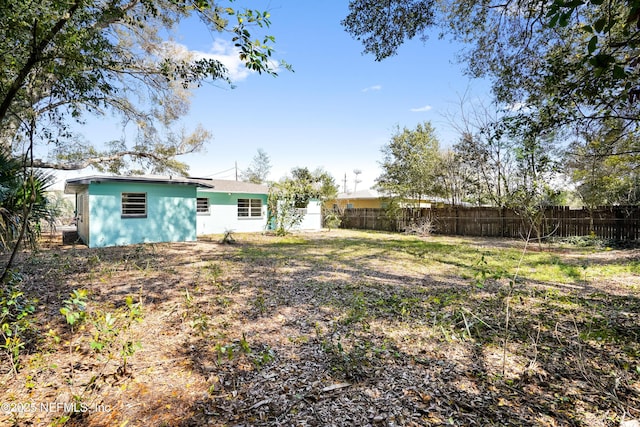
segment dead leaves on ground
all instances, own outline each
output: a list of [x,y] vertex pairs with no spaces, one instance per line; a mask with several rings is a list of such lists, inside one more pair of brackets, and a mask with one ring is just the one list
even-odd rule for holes
[[[381,233],[335,232],[297,237],[293,243],[271,236],[239,236],[236,245],[220,245],[214,240],[188,244],[166,244],[94,250],[53,248],[23,261],[32,290],[44,296],[38,323],[55,329],[61,296],[82,285],[102,304],[135,293],[144,297],[144,319],[135,329],[143,347],[130,360],[131,378],[124,382],[102,385],[90,398],[110,406],[111,411],[72,417],[67,425],[121,425],[312,426],[535,425],[616,426],[621,420],[640,416],[639,313],[637,290],[616,280],[591,283],[588,291],[520,281],[510,295],[508,280],[488,280],[481,289],[456,273],[451,264],[439,269],[431,264],[438,255],[391,249],[401,238]],[[47,353],[26,355],[19,377],[4,376],[1,384],[14,401],[44,401],[58,397],[66,388],[64,367],[66,354],[47,342]],[[18,422],[52,422],[57,414],[23,414]],[[509,329],[505,330],[505,298],[512,298]],[[91,370],[88,358],[77,369]],[[0,423],[12,420],[0,413]]]

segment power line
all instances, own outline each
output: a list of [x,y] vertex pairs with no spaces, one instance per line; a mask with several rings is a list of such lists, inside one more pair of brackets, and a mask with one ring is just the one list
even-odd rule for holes
[[234,167],[221,171],[213,173],[214,174],[212,174],[202,176],[208,178],[211,177],[225,173],[226,173],[237,170],[235,165]]

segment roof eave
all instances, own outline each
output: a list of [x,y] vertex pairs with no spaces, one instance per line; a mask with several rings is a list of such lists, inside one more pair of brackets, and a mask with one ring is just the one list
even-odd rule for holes
[[78,192],[77,190],[85,187],[93,183],[112,182],[125,182],[134,183],[157,184],[182,185],[206,188],[214,188],[215,185],[193,180],[184,179],[136,177],[101,176],[100,176],[91,176],[87,177],[77,178],[66,180],[64,193],[69,194],[73,194]]

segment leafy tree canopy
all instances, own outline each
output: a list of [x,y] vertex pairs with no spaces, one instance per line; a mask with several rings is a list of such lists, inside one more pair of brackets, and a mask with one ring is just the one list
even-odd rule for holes
[[349,15],[342,21],[347,31],[363,43],[365,52],[375,55],[377,61],[396,54],[397,50],[406,39],[411,39],[418,35],[423,35],[424,31],[435,24],[435,0],[414,0],[410,1],[394,0],[350,0],[349,5]]
[[[547,149],[552,138],[567,149],[564,163],[572,165],[571,175],[584,203],[591,206],[596,200],[613,202],[633,199],[638,190],[637,155],[640,151],[640,0],[487,0],[445,0],[440,2],[420,0],[350,0],[350,14],[342,22],[349,34],[363,42],[364,50],[380,60],[395,54],[402,42],[415,37],[423,37],[434,29],[464,44],[458,59],[466,64],[468,75],[491,79],[496,104],[502,111],[502,116],[482,128],[480,133],[461,132],[462,145],[478,149],[479,156],[467,164],[477,163],[483,167],[473,182],[477,183],[477,200],[489,200],[500,206],[521,196],[528,200],[533,193],[544,196],[531,199],[545,202],[553,193],[540,177],[553,171]],[[503,147],[515,161],[516,175],[504,168]],[[630,179],[611,179],[625,175]],[[594,160],[600,165],[595,171]],[[518,179],[510,183],[511,175]]]
[[[93,166],[101,170],[136,172],[126,159],[134,159],[140,167],[156,172],[168,170],[185,171],[185,165],[175,160],[175,156],[201,149],[209,134],[201,128],[189,131],[177,129],[175,125],[188,110],[188,89],[212,79],[230,83],[227,69],[216,59],[195,56],[168,38],[178,24],[190,18],[195,18],[210,31],[230,33],[240,58],[249,69],[259,73],[276,74],[278,65],[271,59],[274,39],[270,36],[254,37],[252,31],[270,26],[270,15],[266,12],[231,7],[233,2],[198,0],[6,0],[0,3],[0,90],[0,143],[3,151],[19,156],[29,128],[35,127],[39,145],[48,151],[49,159],[34,160],[34,166],[72,169]],[[107,116],[108,112],[119,115],[124,126],[129,124],[137,128],[137,135],[131,140],[85,142],[75,133],[73,123],[83,124],[88,116]]]
[[603,118],[614,117],[626,121],[626,133],[637,133],[638,111],[640,92],[640,70],[637,59],[640,55],[640,0],[535,0],[531,1],[511,0],[504,1],[448,0],[441,2],[418,0],[350,0],[350,14],[342,22],[349,34],[363,41],[365,52],[373,53],[378,60],[391,56],[403,42],[416,36],[423,36],[431,29],[437,29],[464,43],[466,47],[460,54],[460,59],[468,65],[468,72],[474,77],[487,77],[491,79],[496,100],[512,109],[517,106],[524,106],[518,113],[531,118],[532,132],[540,128],[603,126]]
[[266,182],[268,176],[271,168],[270,158],[264,150],[258,149],[257,153],[254,157],[250,165],[241,173],[243,181],[259,184]]
[[290,175],[275,183],[271,183],[269,197],[269,209],[270,221],[278,235],[284,235],[302,222],[305,214],[304,208],[308,206],[309,201],[316,199],[322,201],[336,197],[338,190],[334,178],[327,172],[319,168],[313,171],[305,167],[293,168]]
[[[632,205],[640,203],[640,154],[635,149],[637,142],[632,138],[624,136],[620,124],[620,120],[613,120],[607,125],[608,130],[583,135],[581,139],[573,142],[569,147],[566,166],[575,186],[576,192],[584,206],[591,208],[608,205]],[[613,156],[614,151],[617,155]]]
[[421,200],[426,196],[435,196],[441,193],[439,176],[441,159],[438,139],[435,135],[435,130],[429,122],[417,125],[416,129],[398,128],[388,144],[382,148],[383,158],[381,165],[383,172],[377,179],[377,187],[384,192],[393,196]]

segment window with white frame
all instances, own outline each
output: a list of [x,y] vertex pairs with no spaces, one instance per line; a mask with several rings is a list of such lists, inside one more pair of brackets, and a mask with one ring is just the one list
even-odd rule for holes
[[146,218],[147,214],[147,193],[122,193],[121,203],[121,207],[122,217],[133,218]]
[[209,198],[203,197],[198,197],[197,200],[197,213],[200,214],[206,214],[210,213]]
[[238,218],[262,218],[262,199],[238,199]]

